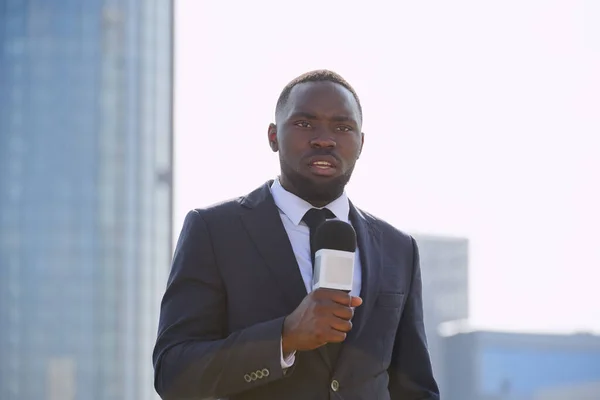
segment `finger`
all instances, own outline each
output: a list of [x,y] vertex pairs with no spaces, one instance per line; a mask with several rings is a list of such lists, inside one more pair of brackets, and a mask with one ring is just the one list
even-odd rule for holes
[[326,288],[322,287],[312,291],[310,294],[322,299],[326,299],[324,298],[330,299],[340,294],[344,294],[345,292],[336,289]]
[[335,330],[338,331],[346,333],[350,331],[351,330],[353,325],[351,321],[335,317],[334,316],[330,322],[330,327]]
[[345,320],[349,320],[353,317],[354,313],[353,309],[347,306],[343,306],[335,303],[332,303],[330,307],[330,311],[334,316]]
[[350,307],[356,307],[360,306],[363,302],[362,297],[352,296],[350,304]]
[[352,295],[351,297],[349,293],[339,290],[335,290],[330,293],[330,299],[336,303],[340,304],[344,306],[350,306],[352,299]]
[[346,339],[347,333],[336,329],[330,328],[326,335],[326,342],[329,343],[339,343],[343,342]]
[[345,292],[343,296],[338,293],[337,292],[335,296],[331,298],[331,300],[339,304],[350,307],[356,307],[360,306],[363,302],[362,298],[361,298],[357,296],[351,296]]

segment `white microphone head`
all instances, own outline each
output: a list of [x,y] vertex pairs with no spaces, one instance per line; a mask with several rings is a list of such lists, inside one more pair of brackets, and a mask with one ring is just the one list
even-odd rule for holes
[[315,232],[315,265],[313,276],[313,290],[322,287],[347,291],[351,291],[353,282],[356,245],[356,233],[352,226],[345,222],[337,220],[329,220],[320,225]]
[[315,266],[313,276],[313,289],[317,289],[322,287],[341,290],[349,292],[352,290],[354,273],[355,256],[354,252],[343,251],[330,249],[321,249],[316,252],[315,257]]

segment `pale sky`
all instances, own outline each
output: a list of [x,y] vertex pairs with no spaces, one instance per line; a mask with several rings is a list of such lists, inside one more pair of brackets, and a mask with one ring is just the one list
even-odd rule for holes
[[600,19],[599,0],[421,1],[231,1],[178,0],[176,4],[175,159],[175,236],[179,233],[186,211],[245,194],[278,174],[278,157],[268,149],[267,131],[279,93],[288,81],[306,71],[324,67],[340,73],[353,85],[360,96],[364,112],[365,147],[347,191],[353,203],[405,231],[467,237],[470,241],[471,322],[488,328],[549,331],[600,330]]

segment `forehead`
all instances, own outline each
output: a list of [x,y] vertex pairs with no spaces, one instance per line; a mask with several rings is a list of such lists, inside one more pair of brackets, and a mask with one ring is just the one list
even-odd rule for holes
[[360,116],[358,104],[352,93],[342,85],[332,82],[326,81],[324,82],[309,82],[301,83],[293,87],[288,98],[286,107],[288,116],[298,112],[306,112],[314,114],[326,116],[335,115],[343,115],[352,118],[356,121],[360,121]]

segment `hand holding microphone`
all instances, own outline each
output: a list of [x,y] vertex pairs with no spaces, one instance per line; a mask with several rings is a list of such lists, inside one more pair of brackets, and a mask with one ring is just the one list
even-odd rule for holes
[[336,220],[331,220],[323,223],[316,231],[315,238],[315,262],[313,274],[313,290],[305,297],[301,303],[284,321],[282,346],[284,354],[289,354],[295,351],[312,350],[328,343],[339,343],[344,341],[352,326],[351,320],[354,314],[354,308],[362,304],[362,298],[350,295],[354,273],[354,254],[356,250],[356,233],[350,224]]

